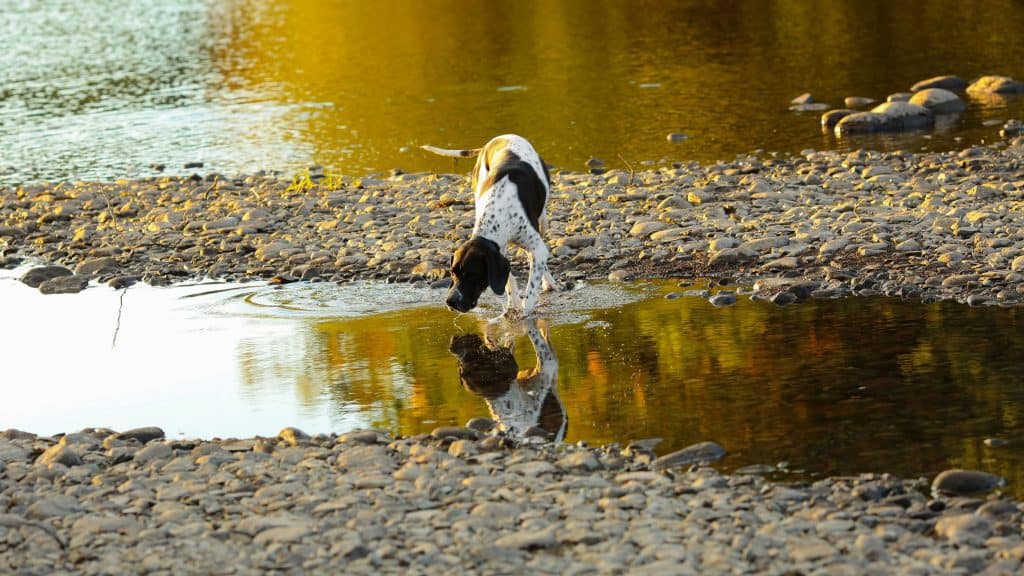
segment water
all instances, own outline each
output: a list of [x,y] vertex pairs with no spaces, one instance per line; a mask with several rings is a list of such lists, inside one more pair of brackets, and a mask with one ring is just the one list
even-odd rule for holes
[[[820,133],[818,115],[787,112],[788,101],[805,90],[836,106],[848,94],[882,98],[934,74],[954,73],[966,78],[994,72],[1024,79],[1024,3],[1011,0],[903,2],[884,0],[617,1],[599,0],[463,2],[458,0],[330,2],[307,0],[53,0],[46,2],[0,1],[0,184],[79,178],[105,180],[158,173],[149,165],[162,162],[170,173],[187,173],[185,162],[205,161],[204,171],[247,172],[265,168],[295,173],[315,163],[352,176],[395,168],[451,171],[453,163],[418,151],[419,144],[472,148],[503,132],[523,133],[555,165],[580,170],[591,155],[604,159],[609,167],[681,160],[716,161],[758,149],[788,153],[810,148],[948,149],[995,139],[1002,120],[1024,116],[1024,99],[973,105],[936,132],[838,141]],[[668,143],[665,135],[679,130],[690,137],[684,143]]]
[[[518,368],[525,379],[537,362],[528,327],[512,331],[483,321],[499,311],[496,298],[487,299],[483,314],[456,315],[440,307],[441,292],[371,283],[347,286],[295,284],[284,287],[214,284],[158,289],[139,285],[120,293],[101,286],[73,296],[44,296],[9,279],[16,273],[6,272],[5,291],[11,313],[2,336],[4,397],[0,407],[0,428],[14,427],[47,434],[93,426],[128,427],[159,424],[173,436],[265,436],[291,424],[313,433],[377,426],[403,434],[425,433],[440,425],[460,425],[473,417],[499,416],[518,429],[529,415],[546,431],[564,428],[564,441],[602,443],[661,437],[661,453],[711,438],[730,451],[720,465],[727,471],[750,465],[782,466],[776,474],[792,479],[871,472],[926,476],[953,466],[988,470],[1008,477],[1013,493],[1024,497],[1024,367],[1024,309],[973,308],[876,298],[811,301],[784,308],[743,298],[733,307],[715,308],[699,297],[663,298],[676,285],[657,281],[628,288],[597,284],[549,299],[533,336],[546,332],[558,369],[548,359],[530,382],[510,383]],[[462,371],[452,349],[466,353],[484,328],[496,344],[515,343],[512,354],[466,354]],[[1008,448],[987,448],[985,438],[1009,440]]]

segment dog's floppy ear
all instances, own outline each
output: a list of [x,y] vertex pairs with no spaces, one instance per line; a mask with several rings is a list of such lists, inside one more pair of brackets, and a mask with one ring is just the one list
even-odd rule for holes
[[497,250],[489,249],[487,252],[487,268],[488,282],[490,287],[494,293],[500,296],[505,294],[505,288],[510,272],[510,263],[508,259]]

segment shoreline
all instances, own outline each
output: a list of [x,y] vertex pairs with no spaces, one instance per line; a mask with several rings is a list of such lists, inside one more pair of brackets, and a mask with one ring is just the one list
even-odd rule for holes
[[927,482],[876,474],[785,484],[743,474],[724,475],[701,463],[720,458],[719,447],[705,442],[656,459],[645,442],[592,448],[526,439],[519,441],[469,428],[447,427],[416,437],[396,438],[376,429],[311,437],[291,427],[272,437],[200,440],[167,439],[158,427],[120,432],[96,428],[50,438],[12,430],[0,432],[0,569],[16,572],[137,573],[284,572],[319,573],[531,573],[554,574],[620,573],[683,574],[748,572],[855,574],[982,572],[986,574],[1015,574],[1024,562],[1023,504],[998,497],[926,496]]
[[[759,284],[766,299],[797,286],[796,296],[882,295],[1010,306],[1024,300],[1024,144],[939,153],[813,152],[804,157],[776,159],[743,158],[713,165],[686,164],[632,174],[618,170],[599,175],[565,172],[554,173],[546,238],[553,254],[550,265],[557,278],[570,283],[577,278],[729,278],[740,284]],[[159,178],[111,183],[62,183],[0,189],[0,265],[11,269],[25,256],[65,268],[41,272],[30,286],[53,279],[43,291],[76,292],[92,278],[119,287],[140,280],[159,286],[194,278],[334,281],[369,279],[443,285],[451,252],[470,235],[473,217],[470,192],[461,174],[398,174],[385,178],[314,175],[290,182],[260,177]],[[513,252],[513,271],[521,274],[526,260]]]

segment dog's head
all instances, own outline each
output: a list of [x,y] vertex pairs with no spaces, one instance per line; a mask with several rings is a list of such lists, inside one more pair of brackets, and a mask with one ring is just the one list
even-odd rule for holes
[[473,237],[459,248],[454,255],[451,268],[452,285],[445,302],[450,309],[465,313],[475,307],[481,294],[489,287],[498,295],[503,295],[510,271],[510,264],[495,242],[481,237]]

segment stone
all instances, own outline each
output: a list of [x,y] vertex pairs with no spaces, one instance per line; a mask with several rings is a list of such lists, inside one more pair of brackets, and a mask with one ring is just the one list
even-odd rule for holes
[[948,90],[941,88],[929,88],[916,92],[909,101],[909,103],[921,106],[930,110],[936,114],[945,114],[963,112],[966,108],[965,103],[954,93]]
[[959,514],[961,515],[944,516],[935,523],[935,535],[955,543],[966,542],[978,543],[982,542],[990,536],[992,529],[991,523],[987,518],[974,514]]
[[145,464],[152,461],[168,459],[173,455],[173,450],[168,444],[162,443],[151,443],[137,451],[133,457],[134,461],[140,464]]
[[89,278],[85,276],[69,275],[71,276],[62,276],[42,282],[39,286],[39,292],[50,295],[57,294],[76,294],[87,288],[89,282]]
[[470,419],[465,425],[466,428],[477,431],[482,434],[486,434],[495,428],[497,424],[495,421],[489,418],[476,417]]
[[941,75],[922,80],[916,83],[910,88],[910,92],[916,92],[924,90],[937,88],[952,91],[962,91],[967,87],[968,82],[957,76],[953,75]]
[[769,300],[770,302],[778,306],[786,306],[797,301],[797,297],[793,293],[786,291],[775,293]]
[[727,291],[721,291],[709,297],[708,300],[713,306],[722,307],[734,305],[737,301],[735,293]]
[[689,137],[685,134],[680,132],[671,132],[666,136],[667,142],[677,143],[686,141]]
[[500,548],[507,548],[532,550],[555,547],[557,544],[553,527],[541,531],[523,530],[502,536],[494,541],[494,545]]
[[61,444],[57,444],[46,449],[36,460],[36,464],[48,465],[58,463],[68,467],[80,465],[82,462],[81,456],[78,451],[73,447]]
[[898,92],[889,95],[886,100],[888,102],[908,102],[913,95],[912,93],[908,92]]
[[27,271],[20,279],[21,282],[33,288],[37,288],[46,281],[56,278],[66,276],[70,276],[74,273],[65,267],[59,266],[42,266]]
[[597,459],[587,451],[578,451],[563,457],[556,462],[556,465],[564,469],[592,471],[599,469],[601,466]]
[[653,469],[662,469],[674,467],[687,466],[695,464],[705,464],[717,461],[723,457],[726,453],[725,449],[716,443],[709,441],[705,441],[662,456],[656,459],[652,464]]
[[622,269],[611,271],[608,275],[608,281],[613,282],[619,283],[629,281],[632,277],[630,273]]
[[852,135],[887,131],[894,130],[894,119],[887,115],[875,112],[857,112],[843,117],[835,124],[834,130],[835,136],[841,138]]
[[1024,92],[1024,83],[1018,82],[1009,77],[992,75],[993,76],[984,76],[976,80],[965,88],[968,94],[974,96],[983,96],[995,94],[1001,94],[1020,93]]
[[875,99],[867,97],[849,96],[844,99],[844,105],[848,108],[860,108],[866,106],[875,102]]
[[836,124],[841,120],[849,115],[857,113],[857,110],[847,109],[833,109],[823,113],[821,117],[821,125],[824,132],[831,133],[834,129]]
[[942,472],[936,476],[932,483],[932,492],[939,494],[945,494],[959,496],[977,494],[987,492],[1004,485],[1005,479],[997,475],[975,470],[951,469]]
[[143,444],[145,444],[153,440],[165,439],[165,433],[161,428],[152,426],[150,427],[144,427],[136,428],[114,434],[117,439],[126,440],[135,440]]
[[872,113],[880,114],[890,119],[888,123],[889,128],[895,130],[904,130],[926,128],[931,127],[934,123],[934,115],[932,111],[922,106],[909,102],[886,102],[872,109]]
[[278,437],[287,444],[292,447],[303,445],[309,442],[310,436],[298,428],[292,427],[287,427],[278,432]]
[[656,220],[649,220],[645,221],[640,221],[634,224],[629,231],[629,235],[634,237],[645,238],[656,232],[668,229],[670,225],[664,222]]
[[83,509],[78,500],[70,496],[62,494],[56,494],[47,496],[35,502],[26,509],[25,514],[27,518],[39,520],[58,517],[62,517],[81,512]]
[[465,439],[475,440],[479,438],[479,433],[475,430],[466,427],[448,426],[435,428],[431,433],[432,437],[440,439],[444,438]]

